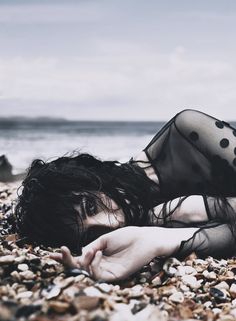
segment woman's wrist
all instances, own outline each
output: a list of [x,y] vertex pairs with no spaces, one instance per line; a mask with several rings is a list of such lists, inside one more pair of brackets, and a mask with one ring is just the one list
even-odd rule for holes
[[153,251],[153,257],[160,256],[161,256],[165,257],[170,256],[176,252],[179,248],[181,244],[181,242],[190,239],[193,235],[198,229],[199,228],[172,228],[158,227],[154,226],[150,227],[149,226],[147,227],[143,227],[143,231],[146,236],[149,240],[152,245]]

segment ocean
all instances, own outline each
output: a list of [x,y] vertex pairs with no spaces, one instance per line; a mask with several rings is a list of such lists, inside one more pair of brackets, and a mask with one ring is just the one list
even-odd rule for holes
[[0,155],[5,154],[13,166],[13,173],[15,174],[28,168],[33,159],[38,158],[45,160],[51,160],[64,155],[69,155],[75,151],[90,153],[104,160],[118,160],[122,162],[129,160],[131,157],[137,154],[144,148],[163,125],[163,122],[134,122],[112,121],[73,121],[61,119],[37,118],[32,119],[20,118],[0,118]]

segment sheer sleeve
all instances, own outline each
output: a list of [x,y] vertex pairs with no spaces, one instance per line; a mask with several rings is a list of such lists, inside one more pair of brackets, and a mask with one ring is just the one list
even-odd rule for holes
[[183,259],[187,256],[193,252],[195,252],[199,258],[204,258],[208,256],[212,256],[216,258],[227,258],[236,255],[236,244],[235,237],[232,233],[231,229],[227,224],[215,223],[212,222],[204,225],[197,230],[190,239],[182,241],[179,249],[172,255],[180,258],[178,259]]
[[164,199],[166,202],[180,196],[180,203],[186,195],[202,195],[210,223],[198,224],[199,229],[191,239],[182,242],[178,255],[183,256],[193,251],[197,252],[200,256],[212,255],[220,257],[231,255],[235,253],[236,225],[236,130],[229,124],[204,113],[199,111],[189,109],[181,112],[176,115],[160,130],[144,150],[158,177],[159,192],[157,196],[157,204]]
[[184,110],[171,119],[156,135],[144,150],[158,177],[160,188],[160,194],[167,199],[171,199],[178,196],[194,194],[203,194],[214,196],[236,196],[236,130],[227,123],[199,111],[193,110]]

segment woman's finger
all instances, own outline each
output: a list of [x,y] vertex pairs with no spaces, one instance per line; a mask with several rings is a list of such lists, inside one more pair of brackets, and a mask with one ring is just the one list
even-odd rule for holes
[[62,263],[66,266],[71,268],[75,267],[79,267],[78,266],[75,261],[72,255],[71,254],[70,250],[65,246],[62,246],[61,249],[62,259]]
[[82,249],[82,254],[78,259],[77,257],[77,261],[84,269],[88,270],[90,265],[94,258],[96,252],[100,250],[102,250],[106,248],[107,244],[106,238],[103,236],[101,237],[100,237],[86,246]]
[[86,269],[88,269],[88,268],[90,264],[94,258],[94,255],[95,253],[93,249],[90,249],[88,250],[81,256],[79,260],[78,260],[82,267]]
[[104,250],[107,246],[107,240],[106,235],[103,235],[101,236],[92,242],[87,245],[82,249],[83,253],[82,255],[86,253],[88,251],[92,249],[95,253],[96,252],[99,250]]
[[101,269],[100,264],[102,257],[102,251],[98,250],[100,251],[97,251],[95,255],[93,260],[90,265],[90,271],[91,271],[93,276],[97,279],[101,277]]

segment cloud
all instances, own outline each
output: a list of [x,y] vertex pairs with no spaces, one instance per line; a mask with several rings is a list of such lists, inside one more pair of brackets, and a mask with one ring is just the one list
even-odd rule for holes
[[94,3],[86,2],[80,2],[70,4],[66,3],[48,4],[43,3],[29,4],[21,4],[5,5],[1,5],[0,9],[0,23],[21,24],[43,24],[66,23],[83,22],[87,22],[98,21],[102,19],[102,11],[98,9]]
[[[83,117],[101,117],[118,118],[120,108],[124,113],[119,117],[131,119],[136,110],[136,119],[151,119],[158,115],[162,118],[167,118],[174,108],[198,107],[202,109],[207,108],[223,117],[226,110],[230,110],[231,116],[236,119],[236,111],[231,112],[232,106],[236,105],[236,76],[235,63],[219,60],[210,60],[191,57],[182,46],[178,47],[168,54],[164,54],[153,52],[148,47],[138,51],[136,47],[129,45],[125,51],[126,44],[121,45],[123,54],[116,49],[122,44],[108,43],[100,43],[100,53],[105,52],[99,56],[73,57],[69,59],[42,57],[27,59],[23,57],[11,58],[1,58],[0,63],[0,98],[4,103],[14,101],[33,102],[48,102],[45,104],[71,106],[71,116],[76,109],[81,118],[81,113],[77,108],[84,108]],[[44,110],[47,114],[54,111]],[[93,110],[97,110],[100,115],[96,114]]]

